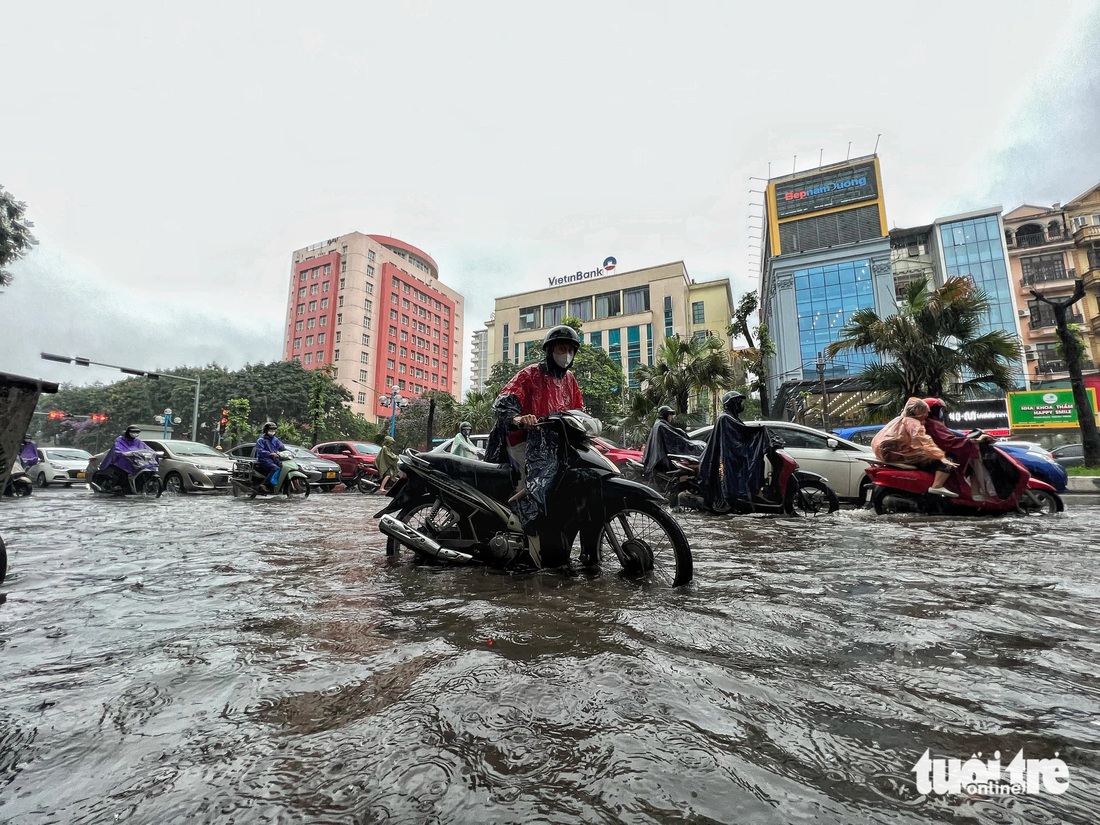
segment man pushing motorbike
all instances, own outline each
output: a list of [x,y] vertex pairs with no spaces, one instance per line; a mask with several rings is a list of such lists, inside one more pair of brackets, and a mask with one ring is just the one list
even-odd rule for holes
[[[493,410],[497,422],[487,450],[489,460],[501,459],[501,444],[506,445],[506,454],[519,473],[519,485],[509,504],[521,501],[528,496],[528,444],[532,427],[538,423],[538,419],[554,412],[583,408],[583,398],[576,380],[570,369],[580,346],[580,340],[576,331],[568,325],[560,325],[548,330],[542,342],[543,360],[522,369],[506,384],[494,403]],[[540,487],[551,483],[553,479],[543,479],[540,474]]]
[[715,423],[706,448],[700,458],[699,479],[704,498],[708,506],[735,498],[750,499],[763,487],[765,453],[770,436],[765,427],[748,428],[740,418],[745,402],[744,394],[732,389],[722,396],[722,412]]

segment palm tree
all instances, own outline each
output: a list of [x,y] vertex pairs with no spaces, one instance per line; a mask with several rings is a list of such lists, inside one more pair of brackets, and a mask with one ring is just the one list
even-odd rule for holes
[[893,414],[909,396],[935,396],[950,401],[994,387],[1007,391],[1017,386],[1017,366],[1021,352],[1018,338],[999,329],[980,334],[981,325],[989,309],[989,300],[968,277],[951,277],[940,288],[930,291],[927,278],[920,278],[908,284],[896,314],[882,319],[871,308],[855,312],[842,330],[838,340],[826,348],[825,353],[831,359],[844,350],[873,351],[881,359],[871,363],[858,376],[868,388],[884,393],[879,400],[867,405],[873,412]]
[[635,401],[633,411],[636,415],[646,409],[650,410],[663,403],[669,403],[682,415],[687,416],[690,398],[705,390],[710,394],[712,413],[716,410],[718,392],[736,382],[736,374],[726,355],[721,338],[687,339],[672,336],[667,338],[657,351],[654,366],[642,365],[635,369],[633,377],[643,388],[639,394],[644,398]]

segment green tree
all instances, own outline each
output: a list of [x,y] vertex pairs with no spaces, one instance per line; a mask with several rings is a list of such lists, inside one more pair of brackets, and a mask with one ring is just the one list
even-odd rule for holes
[[485,392],[495,398],[507,383],[522,367],[522,365],[514,365],[509,361],[503,360],[496,363],[491,366]]
[[726,331],[731,338],[744,337],[748,348],[739,355],[746,371],[754,378],[749,385],[749,391],[759,393],[761,411],[765,419],[769,416],[770,404],[767,387],[767,364],[770,357],[774,355],[774,344],[769,337],[766,323],[756,326],[756,343],[750,328],[749,317],[758,311],[758,294],[752,291],[741,296],[732,321]]
[[35,225],[25,218],[26,204],[17,200],[0,185],[0,288],[8,286],[12,281],[12,276],[7,267],[23,256],[37,241],[30,230]]
[[1018,338],[999,329],[981,334],[981,326],[989,310],[988,298],[967,277],[951,277],[938,289],[930,290],[927,278],[920,278],[908,284],[896,314],[881,319],[871,308],[857,311],[841,331],[839,339],[825,349],[828,358],[848,350],[873,352],[880,358],[868,365],[859,376],[867,388],[883,393],[879,400],[867,405],[874,420],[889,417],[911,396],[936,396],[948,401],[956,401],[969,394],[998,389],[1008,391],[1017,385],[1017,365],[1021,352]]
[[226,408],[229,412],[225,435],[225,439],[231,447],[248,440],[258,431],[263,422],[255,428],[250,424],[251,402],[246,398],[232,398],[226,402]]
[[710,397],[712,415],[716,409],[718,397],[722,390],[732,387],[736,380],[736,375],[726,356],[723,344],[719,338],[682,339],[677,336],[669,336],[655,353],[655,364],[638,366],[633,376],[640,386],[649,407],[640,401],[635,403],[635,409],[654,409],[662,404],[668,404],[674,408],[684,423],[701,422],[701,410],[696,410],[693,416],[689,402],[704,392]]
[[578,383],[587,413],[607,425],[618,426],[624,415],[624,403],[623,399],[624,379],[621,367],[613,361],[603,349],[582,344],[575,357],[572,369]]

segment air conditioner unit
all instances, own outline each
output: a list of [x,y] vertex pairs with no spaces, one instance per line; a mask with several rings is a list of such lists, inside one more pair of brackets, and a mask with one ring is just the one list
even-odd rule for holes
[[1037,355],[1036,347],[1032,345],[1026,345],[1024,348],[1025,357],[1029,360],[1036,360],[1038,356]]
[[1030,311],[1026,309],[1018,309],[1018,316],[1022,318],[1030,316]]

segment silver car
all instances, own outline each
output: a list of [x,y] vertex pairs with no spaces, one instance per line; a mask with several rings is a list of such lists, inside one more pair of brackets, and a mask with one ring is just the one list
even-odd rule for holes
[[228,490],[230,486],[229,478],[233,465],[232,459],[202,443],[183,440],[167,440],[144,438],[145,443],[158,454],[160,468],[158,474],[166,492],[179,493]]
[[68,488],[75,483],[85,483],[85,473],[91,454],[84,450],[70,447],[41,447],[37,449],[38,461],[27,470],[28,475],[36,486],[44,488],[52,484],[62,484]]

